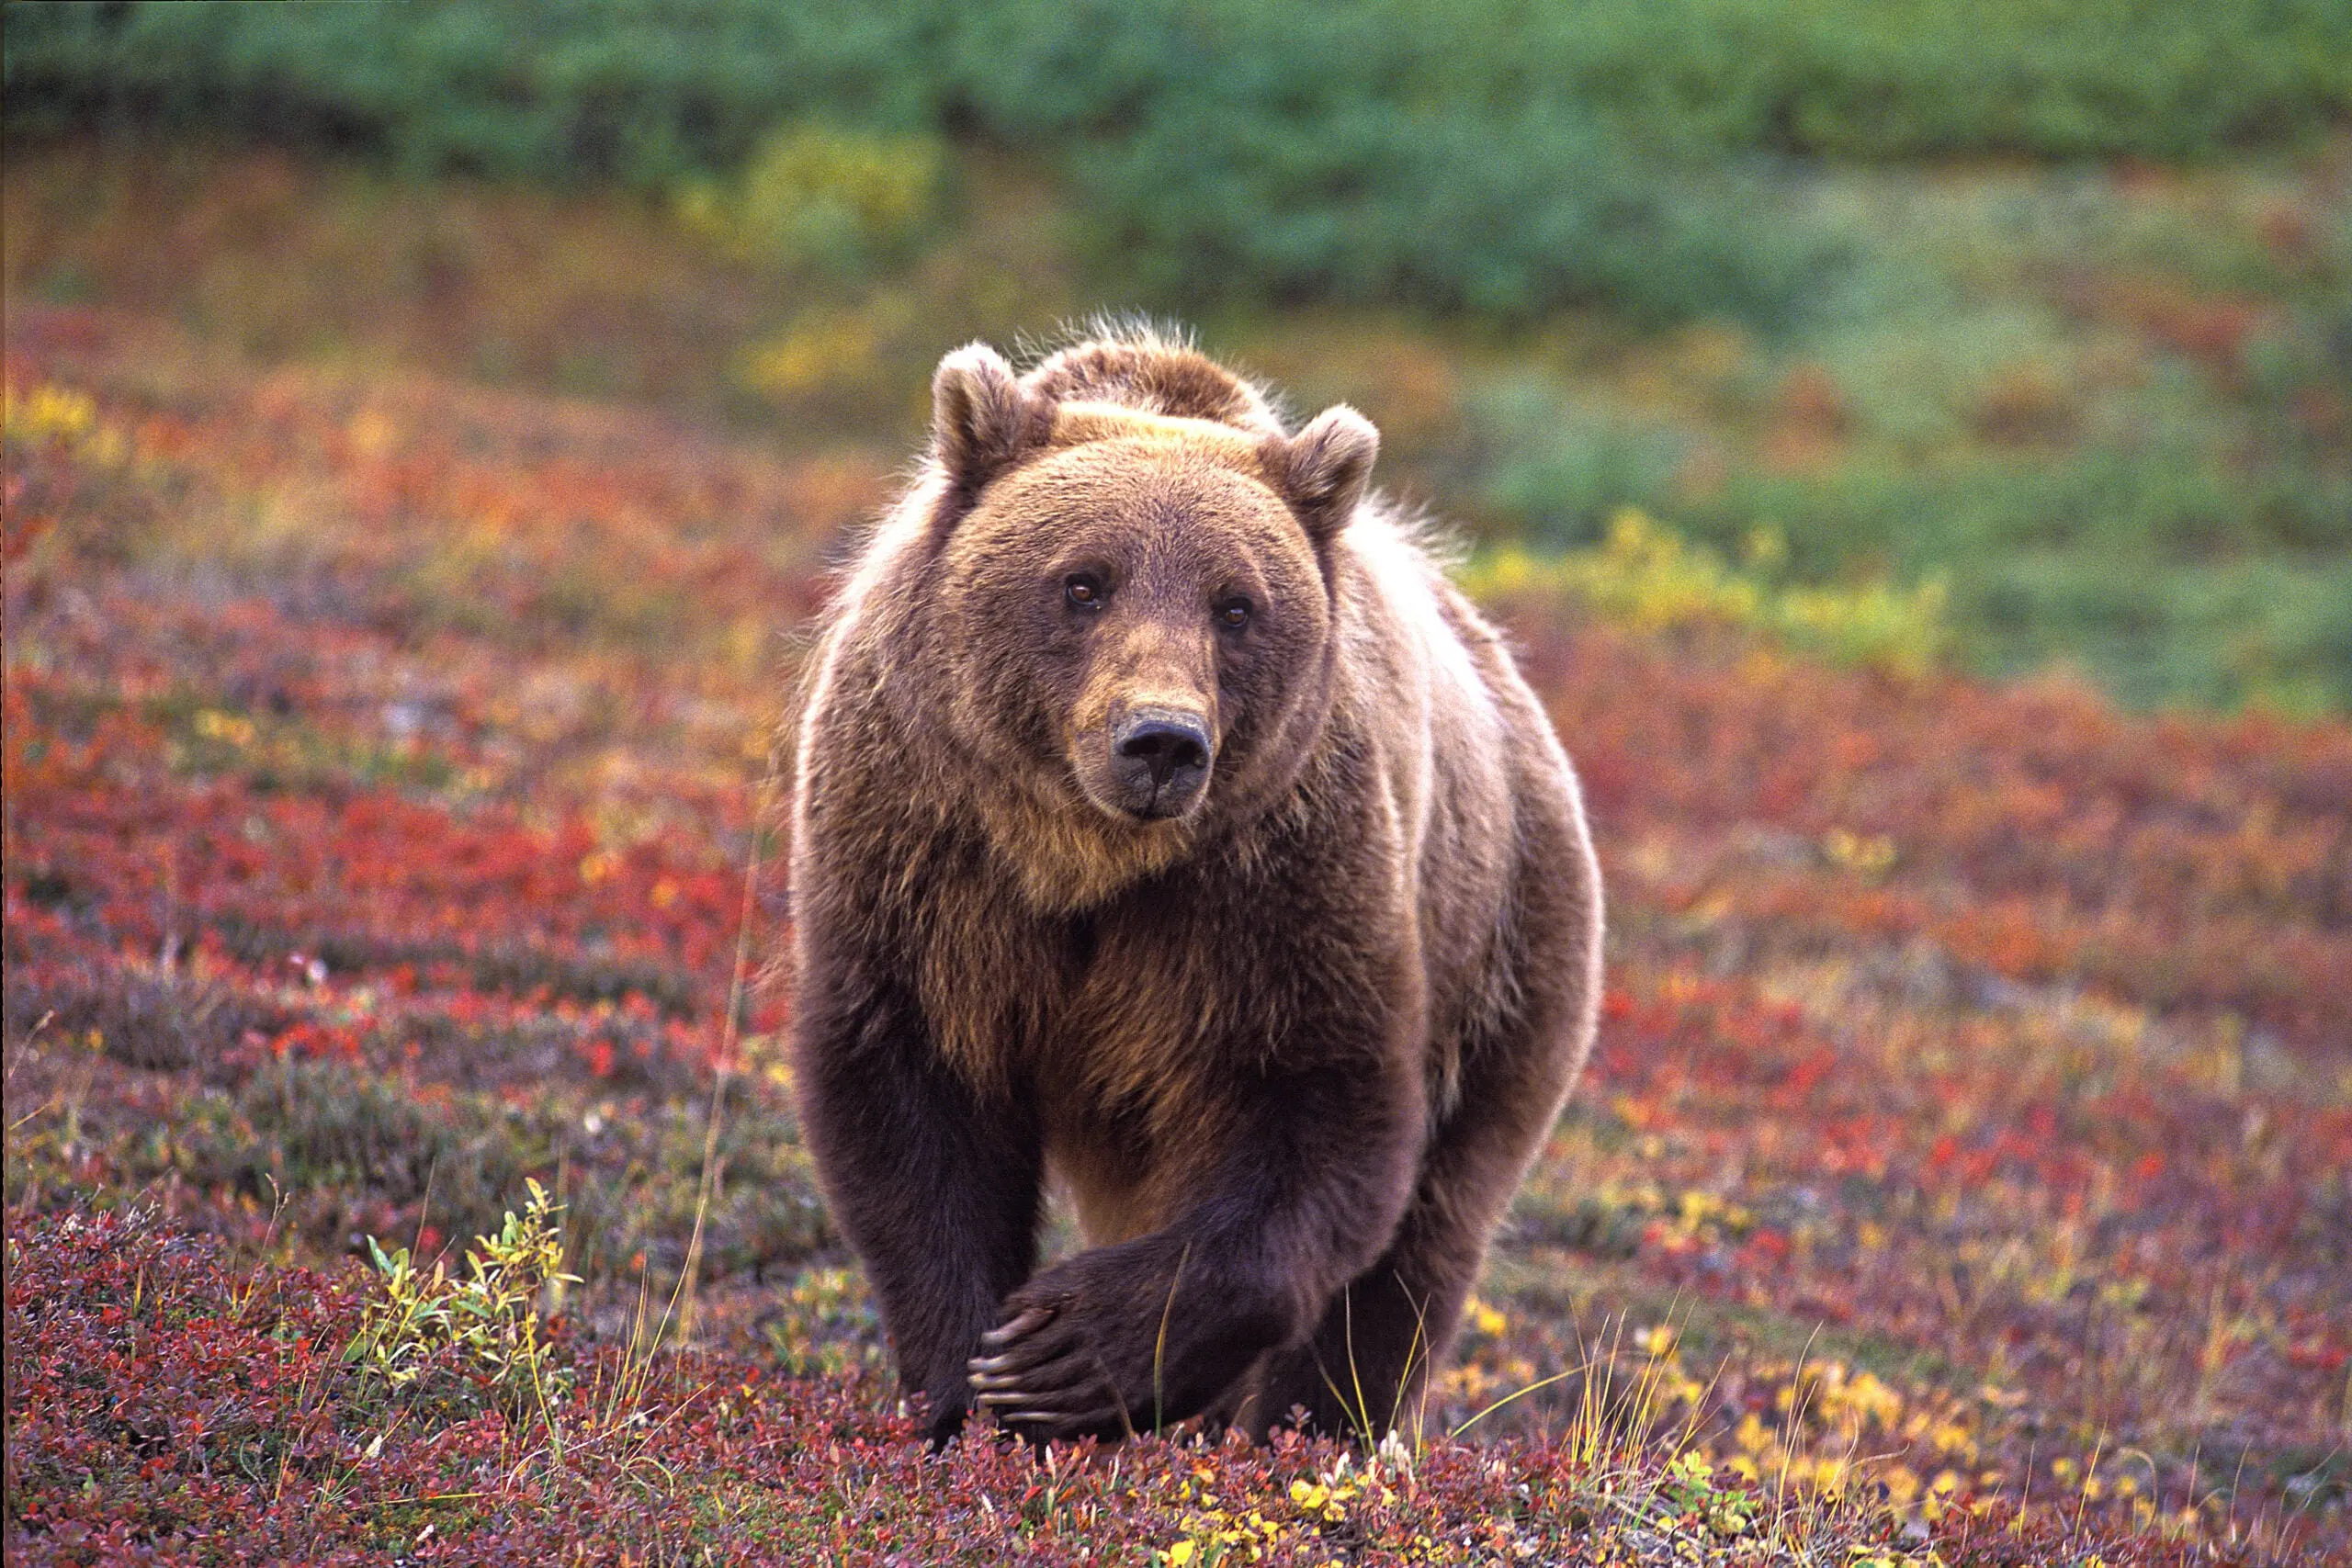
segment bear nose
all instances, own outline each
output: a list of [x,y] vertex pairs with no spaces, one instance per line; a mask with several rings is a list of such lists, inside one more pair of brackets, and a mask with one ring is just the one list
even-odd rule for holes
[[1208,760],[1205,729],[1196,721],[1186,719],[1153,718],[1132,721],[1116,744],[1119,756],[1145,761],[1156,785],[1165,784],[1180,770],[1205,768]]
[[1205,780],[1213,752],[1208,728],[1200,716],[1166,709],[1145,708],[1133,711],[1116,728],[1112,747],[1136,814],[1148,817],[1175,816],[1186,808]]

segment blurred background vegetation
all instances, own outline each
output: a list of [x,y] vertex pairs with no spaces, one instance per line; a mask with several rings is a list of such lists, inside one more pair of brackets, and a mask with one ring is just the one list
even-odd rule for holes
[[973,334],[1007,341],[1105,307],[1182,314],[1209,345],[1317,403],[1347,397],[1384,425],[1388,482],[1465,526],[1481,587],[1568,593],[1643,619],[1724,619],[1829,652],[1902,667],[1947,659],[1993,676],[2070,664],[2132,703],[2352,708],[2352,8],[2339,0],[578,0],[546,6],[434,0],[405,6],[8,5],[6,9],[6,295],[19,305],[145,310],[241,355],[387,360],[436,373],[666,404],[793,445],[899,451],[920,428],[928,364]]

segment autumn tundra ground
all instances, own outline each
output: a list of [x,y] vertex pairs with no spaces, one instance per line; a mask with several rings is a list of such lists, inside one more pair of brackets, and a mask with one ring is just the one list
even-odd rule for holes
[[[2352,728],[2340,718],[2134,713],[2068,680],[1985,684],[1914,648],[1900,602],[1780,595],[1630,513],[1605,546],[1559,558],[1483,552],[1464,575],[1508,623],[1587,783],[1611,894],[1608,998],[1593,1068],[1517,1203],[1417,1445],[1207,1444],[1182,1435],[1037,1457],[979,1437],[929,1461],[894,1390],[870,1300],[813,1187],[777,1043],[792,999],[761,979],[787,915],[763,804],[785,673],[844,535],[888,495],[888,457],[857,447],[790,454],[661,412],[492,389],[409,367],[247,358],[156,314],[9,301],[6,368],[6,954],[8,1555],[40,1562],[2141,1563],[2341,1561],[2352,1529]],[[1857,627],[1842,661],[1775,629]]]

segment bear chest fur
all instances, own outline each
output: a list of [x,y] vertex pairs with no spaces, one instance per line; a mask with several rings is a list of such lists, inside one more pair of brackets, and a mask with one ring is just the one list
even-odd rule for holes
[[[1035,1114],[1050,1164],[1076,1199],[1090,1238],[1142,1233],[1160,1222],[1164,1198],[1182,1189],[1200,1153],[1222,1141],[1208,1135],[1267,1073],[1302,1069],[1334,1048],[1317,1022],[1327,996],[1383,994],[1406,1020],[1424,1016],[1419,964],[1373,939],[1399,922],[1327,897],[1341,879],[1303,869],[1297,878],[1250,879],[1217,861],[1179,867],[1077,915],[1041,914],[1026,908],[980,858],[960,858],[961,876],[927,881],[908,955],[935,1050],[977,1089]],[[1409,1026],[1386,1040],[1349,1040],[1348,1053],[1425,1050],[1426,1029]],[[1316,908],[1283,908],[1293,885],[1314,888]]]

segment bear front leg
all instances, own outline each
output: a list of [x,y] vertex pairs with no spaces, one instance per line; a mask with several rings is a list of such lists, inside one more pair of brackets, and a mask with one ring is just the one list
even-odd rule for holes
[[863,1260],[891,1341],[903,1386],[926,1397],[934,1449],[955,1437],[971,1409],[967,1364],[1006,1296],[1035,1269],[1041,1184],[1041,1142],[1027,1110],[1009,1100],[986,1101],[937,1057],[911,1006],[887,991],[838,987],[830,995],[805,997],[795,1023],[797,1083],[803,1125],[836,1222]]
[[1036,1441],[1128,1435],[1158,1429],[1204,1411],[1264,1353],[1306,1334],[1335,1291],[1379,1255],[1396,1228],[1411,1187],[1423,1104],[1419,1076],[1395,1058],[1351,1064],[1349,1070],[1272,1075],[1251,1081],[1219,1118],[1225,1132],[1198,1168],[1196,1196],[1168,1227],[1133,1240],[1090,1250],[1052,1268],[1011,1293],[968,1370],[979,1405]]

